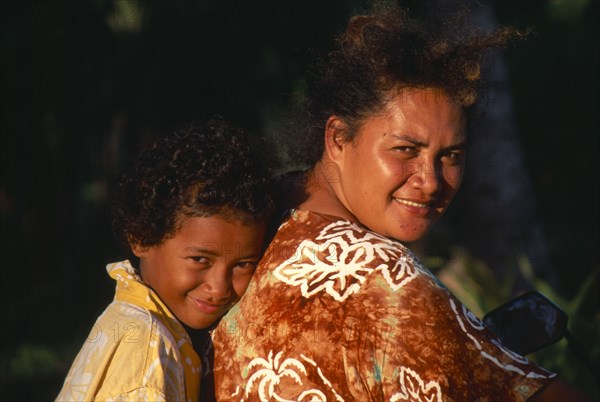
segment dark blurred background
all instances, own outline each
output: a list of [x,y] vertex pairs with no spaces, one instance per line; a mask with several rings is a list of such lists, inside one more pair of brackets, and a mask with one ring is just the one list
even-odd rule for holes
[[[107,0],[59,1],[12,1],[1,2],[1,65],[0,294],[0,394],[4,400],[53,400],[75,355],[101,311],[112,300],[114,284],[106,274],[105,265],[123,256],[111,231],[108,206],[117,178],[145,142],[162,134],[184,118],[219,114],[259,134],[279,139],[285,132],[286,112],[303,89],[311,49],[326,50],[349,16],[369,4],[365,1],[129,1]],[[511,24],[535,29],[525,42],[496,57],[496,92],[488,106],[490,118],[481,126],[465,187],[446,221],[417,250],[468,306],[480,315],[523,290],[535,288],[550,294],[571,316],[571,329],[583,342],[590,357],[600,360],[600,325],[598,227],[598,1],[589,0],[482,1],[485,11],[474,16],[484,25]],[[562,345],[539,361],[597,396],[598,384]],[[463,3],[458,0],[401,1],[421,13],[442,13]]]

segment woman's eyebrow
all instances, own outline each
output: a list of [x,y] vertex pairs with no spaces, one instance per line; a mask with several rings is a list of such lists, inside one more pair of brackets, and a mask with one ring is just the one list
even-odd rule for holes
[[409,135],[403,134],[391,134],[391,137],[396,140],[400,140],[410,142],[418,146],[427,146],[427,143],[424,142],[420,139],[418,139]]
[[459,142],[459,143],[451,145],[445,148],[445,149],[452,150],[459,150],[466,149],[467,147],[467,143],[468,142],[464,141]]
[[[391,137],[396,140],[400,140],[410,142],[417,146],[426,147],[428,144],[420,139],[418,139],[409,135],[403,134],[392,134]],[[444,149],[448,150],[465,149],[467,146],[467,142],[464,140],[461,141],[444,148]]]
[[449,150],[454,150],[458,149],[459,150],[466,149],[467,147],[467,141],[465,140],[462,141],[455,144],[449,145],[445,148]]

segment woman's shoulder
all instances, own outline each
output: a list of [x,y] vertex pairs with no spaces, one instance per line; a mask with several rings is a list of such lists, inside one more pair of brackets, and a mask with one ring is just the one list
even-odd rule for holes
[[295,210],[283,224],[268,251],[262,264],[267,267],[270,279],[297,288],[306,299],[327,293],[338,301],[346,300],[349,296],[355,297],[367,283],[375,281],[390,292],[395,293],[418,277],[423,276],[438,288],[442,286],[432,274],[422,266],[411,250],[397,241],[380,235],[350,221],[303,210]]
[[421,266],[416,257],[410,249],[398,241],[378,234],[360,225],[342,218],[306,210],[295,209],[290,211],[289,217],[282,223],[272,245],[277,248],[281,243],[287,247],[297,244],[297,247],[312,247],[314,253],[321,253],[335,250],[348,252],[355,251],[379,257],[385,260],[399,259]]
[[293,236],[293,238],[300,240],[310,238],[326,241],[332,239],[347,238],[351,243],[362,242],[384,243],[391,247],[396,248],[408,254],[413,254],[407,247],[398,241],[378,234],[361,225],[350,221],[344,218],[304,209],[289,209],[286,214],[286,218],[280,226],[278,230],[277,237],[286,236]]

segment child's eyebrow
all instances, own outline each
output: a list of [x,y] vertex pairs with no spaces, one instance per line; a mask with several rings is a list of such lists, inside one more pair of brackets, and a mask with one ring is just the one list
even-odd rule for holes
[[[192,246],[184,248],[184,252],[191,253],[196,253],[219,257],[224,253],[222,249],[215,244],[213,244],[207,247],[199,246]],[[236,253],[240,259],[259,259],[262,253],[258,252],[244,253],[238,249],[225,250],[226,254]]]
[[245,255],[241,255],[240,258],[243,259],[259,259],[261,257],[261,253],[252,253]]
[[200,253],[214,255],[218,255],[220,254],[219,249],[216,245],[212,245],[208,247],[193,247],[195,246],[185,248],[184,251],[194,253]]

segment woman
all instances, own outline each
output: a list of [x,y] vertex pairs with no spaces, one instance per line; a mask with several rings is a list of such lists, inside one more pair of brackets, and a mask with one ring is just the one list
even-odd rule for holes
[[568,386],[554,380],[555,375],[502,347],[495,337],[418,262],[404,243],[420,239],[445,211],[462,181],[469,115],[479,90],[482,51],[504,45],[518,33],[508,29],[486,34],[455,28],[442,30],[417,24],[398,9],[382,9],[369,16],[354,17],[339,40],[339,49],[329,54],[314,73],[310,100],[308,136],[301,151],[311,167],[300,181],[305,196],[279,228],[245,296],[222,321],[213,335],[215,350],[215,386],[218,400],[369,401],[462,401],[485,400],[511,401],[540,400],[550,395],[564,401]]

